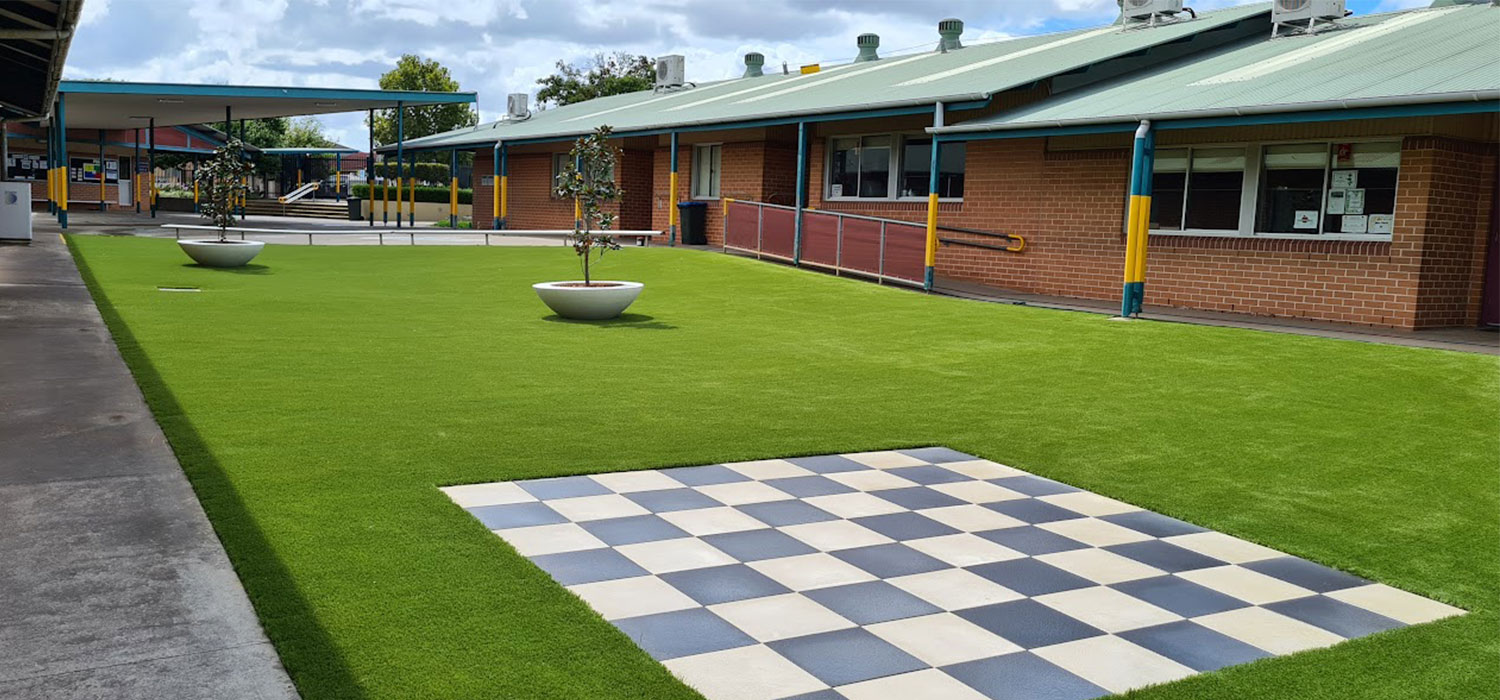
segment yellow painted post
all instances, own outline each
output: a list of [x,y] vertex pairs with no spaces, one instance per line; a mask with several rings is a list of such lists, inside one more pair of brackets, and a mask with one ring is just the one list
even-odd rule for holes
[[382,205],[382,221],[383,225],[388,225],[389,221],[389,177],[381,177],[381,183]]
[[451,225],[457,229],[458,203],[458,178],[452,175],[450,186],[450,215]]
[[398,174],[395,178],[394,182],[395,188],[396,219],[398,228],[403,217],[403,178]]
[[675,232],[678,225],[678,174],[675,170],[670,173],[669,182],[669,229]]
[[[939,194],[935,190],[929,192],[926,218],[924,260],[924,287],[930,290],[934,282],[937,245],[937,227]],[[934,152],[938,149],[934,146]]]
[[[416,185],[416,180],[413,176],[408,184],[408,190],[410,203],[408,224],[414,227],[416,197],[415,195]],[[414,173],[415,167],[415,160],[412,167]]]
[[341,171],[337,169],[335,171],[335,194],[336,200],[341,190]]
[[500,202],[499,217],[502,222],[508,222],[508,175],[502,175],[500,185]]

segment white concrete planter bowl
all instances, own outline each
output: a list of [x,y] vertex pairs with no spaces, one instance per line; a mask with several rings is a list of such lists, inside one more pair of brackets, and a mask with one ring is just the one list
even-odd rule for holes
[[579,320],[603,320],[617,318],[634,302],[643,289],[643,283],[611,280],[594,280],[591,286],[585,286],[583,281],[550,282],[534,284],[533,288],[544,303],[557,314],[564,318]]
[[227,268],[244,266],[261,252],[265,243],[258,241],[244,241],[238,240],[222,241],[215,239],[205,240],[179,240],[178,244],[188,256],[201,265],[209,267]]

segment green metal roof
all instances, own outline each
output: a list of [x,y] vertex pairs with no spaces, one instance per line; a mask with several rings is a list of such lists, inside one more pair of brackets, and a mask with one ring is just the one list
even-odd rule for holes
[[1500,100],[1500,8],[1484,5],[1463,5],[1347,18],[1342,27],[1308,35],[1286,35],[1271,39],[1268,24],[1266,38],[1174,62],[1160,69],[1114,81],[1001,114],[928,131],[947,134],[1132,122],[1144,119],[1167,120],[1403,105]]
[[[814,115],[844,114],[908,108],[928,108],[936,102],[952,103],[987,100],[994,94],[1166,44],[1183,41],[1263,15],[1269,32],[1269,3],[1261,3],[1199,14],[1198,18],[1153,27],[1125,30],[1117,25],[970,45],[947,53],[932,51],[827,67],[813,74],[770,75],[705,83],[690,88],[659,92],[647,91],[611,96],[536,112],[524,120],[504,120],[407,141],[408,150],[489,147],[497,142],[540,141],[577,137],[605,124],[624,134],[713,125],[733,126],[768,120],[794,121]],[[389,143],[377,150],[387,152],[395,149]]]

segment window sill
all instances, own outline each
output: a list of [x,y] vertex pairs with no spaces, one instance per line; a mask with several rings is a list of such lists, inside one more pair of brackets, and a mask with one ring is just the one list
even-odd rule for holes
[[[914,197],[882,198],[842,197],[825,197],[822,201],[832,203],[855,203],[878,204],[913,203],[925,203],[929,200],[926,196]],[[947,198],[939,197],[938,203],[962,203],[964,198]]]
[[1390,242],[1393,237],[1389,234],[1310,234],[1260,233],[1247,234],[1234,231],[1206,230],[1153,230],[1149,232],[1151,236],[1176,237],[1207,237],[1244,240],[1285,240],[1315,242],[1319,241],[1368,242]]

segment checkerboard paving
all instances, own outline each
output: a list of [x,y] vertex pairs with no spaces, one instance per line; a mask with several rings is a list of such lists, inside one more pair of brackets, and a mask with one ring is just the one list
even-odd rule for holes
[[1336,644],[1350,638],[1460,614],[1459,609],[1000,464],[938,447],[448,487],[445,493],[710,700],[797,698],[801,700],[1092,698],[1263,658]]

